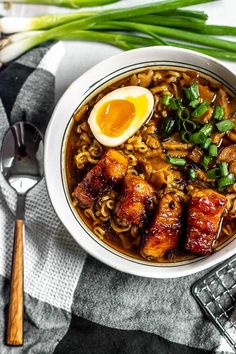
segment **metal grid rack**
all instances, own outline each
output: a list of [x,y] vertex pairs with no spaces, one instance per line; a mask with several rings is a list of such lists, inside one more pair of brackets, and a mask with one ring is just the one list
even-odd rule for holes
[[231,258],[214,269],[199,280],[192,286],[192,294],[206,314],[211,320],[236,352],[236,255]]

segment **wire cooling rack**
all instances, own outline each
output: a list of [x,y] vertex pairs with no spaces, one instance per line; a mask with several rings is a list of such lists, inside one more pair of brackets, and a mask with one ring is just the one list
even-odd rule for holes
[[236,352],[236,255],[231,258],[214,269],[199,280],[191,287],[192,294],[206,314],[212,321]]

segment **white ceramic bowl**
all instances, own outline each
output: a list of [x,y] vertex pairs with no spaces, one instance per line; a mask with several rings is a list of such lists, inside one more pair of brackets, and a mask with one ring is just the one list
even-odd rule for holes
[[141,70],[147,67],[163,67],[168,68],[172,67],[179,68],[194,69],[215,79],[225,85],[232,93],[236,94],[236,76],[218,61],[209,57],[192,51],[170,47],[150,47],[130,51],[111,57],[92,68],[75,81],[64,94],[57,105],[52,116],[47,130],[45,142],[45,173],[48,192],[55,210],[62,222],[79,245],[96,258],[114,268],[125,272],[141,276],[157,278],[168,278],[184,276],[210,267],[234,254],[236,249],[236,239],[231,239],[216,252],[210,256],[198,258],[187,262],[162,264],[149,262],[132,258],[116,251],[97,238],[80,218],[72,206],[66,185],[64,161],[65,144],[67,133],[72,122],[71,118],[75,110],[89,98],[97,94],[108,82],[115,81],[119,78],[127,76],[132,72]]

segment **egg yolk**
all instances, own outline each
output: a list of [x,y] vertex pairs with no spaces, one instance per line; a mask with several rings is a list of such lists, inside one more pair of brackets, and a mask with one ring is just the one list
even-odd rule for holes
[[137,97],[128,97],[125,99],[117,99],[106,102],[101,106],[97,113],[96,118],[98,124],[103,134],[110,137],[118,137],[130,126],[131,122],[135,119],[135,126],[138,126],[143,118],[147,112],[148,108],[148,104],[147,99],[145,95]]

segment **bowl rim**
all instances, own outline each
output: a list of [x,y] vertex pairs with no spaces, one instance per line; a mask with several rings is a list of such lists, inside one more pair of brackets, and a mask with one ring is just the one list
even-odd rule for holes
[[[213,63],[216,67],[233,76],[236,85],[236,76],[232,71],[223,65],[217,60],[205,55],[185,49],[159,46],[137,49],[118,54],[107,59],[94,66],[73,82],[65,92],[57,104],[51,117],[46,133],[45,138],[44,159],[46,184],[49,196],[53,206],[59,218],[77,243],[90,254],[104,263],[114,268],[131,274],[148,277],[157,278],[171,278],[183,276],[191,274],[207,268],[224,260],[234,254],[234,248],[230,249],[229,244],[236,243],[234,238],[218,251],[212,255],[207,257],[200,257],[189,262],[176,263],[171,265],[141,261],[129,256],[124,255],[102,241],[92,232],[80,216],[76,213],[68,199],[68,193],[65,189],[65,166],[61,165],[65,151],[65,147],[69,129],[72,124],[72,117],[77,108],[83,104],[87,97],[91,98],[92,93],[100,91],[107,81],[118,80],[116,76],[116,70],[112,72],[107,69],[115,63],[129,61],[134,57],[134,62],[129,66],[133,68],[123,72],[125,67],[117,65],[119,73],[117,77],[121,77],[122,73],[127,75],[136,70],[135,66],[143,64],[140,62],[136,63],[138,56],[151,56],[162,53],[168,57],[168,54],[180,56],[184,55],[188,55],[196,60],[200,58],[205,62],[205,66],[200,68],[215,78],[236,94],[236,89],[215,72],[211,72],[208,68]],[[70,103],[70,96],[76,96],[76,91],[81,84],[88,81],[90,83],[89,87],[84,90],[82,97],[76,98],[80,103]],[[64,128],[61,127],[59,136],[60,148],[56,145],[52,150],[51,146],[52,142],[56,143],[58,136],[55,130],[59,116],[63,116],[65,125]],[[145,60],[146,67],[158,66],[158,60],[152,60],[151,61]],[[93,76],[99,75],[100,71],[107,72],[107,75],[100,77],[100,80],[92,79]],[[181,67],[188,67],[192,68],[197,66],[181,62]],[[57,188],[53,187],[55,182],[59,177],[59,183]],[[62,200],[63,210],[59,207],[58,201],[60,205]],[[160,66],[166,66],[167,60],[161,59],[166,63]],[[65,103],[69,104],[65,109]],[[178,62],[173,59],[171,62]],[[173,64],[172,67],[177,66]]]

